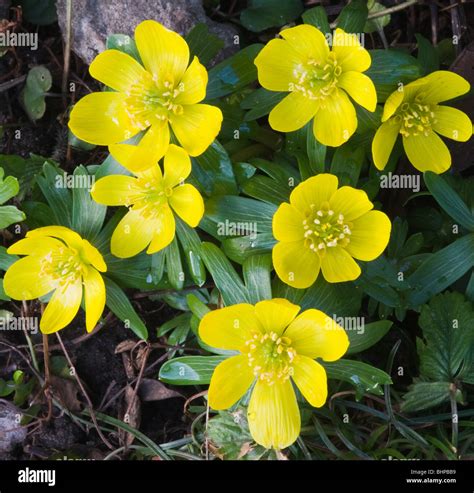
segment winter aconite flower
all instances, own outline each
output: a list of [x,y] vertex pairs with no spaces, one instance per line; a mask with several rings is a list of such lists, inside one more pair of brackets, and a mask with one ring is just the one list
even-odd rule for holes
[[382,118],[383,123],[377,131],[372,144],[372,152],[375,166],[382,171],[386,165],[399,134],[401,134],[406,155],[415,168],[423,172],[430,171],[440,174],[447,170],[451,165],[451,156],[447,147],[437,134],[462,142],[469,140],[472,135],[472,123],[468,116],[460,110],[447,106],[442,106],[438,104],[469,92],[470,87],[469,83],[459,75],[448,71],[436,71],[397,90],[386,101]]
[[378,257],[388,244],[391,228],[390,220],[383,212],[375,211],[365,192],[346,185],[338,189],[338,178],[333,174],[320,174],[306,180],[295,187],[290,196],[290,203],[282,203],[274,214],[273,221],[273,234],[278,242],[274,247],[272,253],[274,268],[282,281],[296,288],[307,288],[313,284],[321,271],[326,281],[334,283],[353,280],[360,276],[361,269],[352,257],[364,261],[371,261]]
[[106,296],[105,286],[100,272],[105,272],[107,268],[101,255],[97,249],[75,232],[63,226],[47,226],[28,232],[25,238],[15,243],[6,251],[10,254],[27,255],[11,265],[5,275],[3,286],[6,294],[15,300],[32,300],[53,293],[40,321],[40,330],[47,334],[55,332],[67,326],[78,312],[83,296],[86,316],[86,331],[91,332],[97,323],[104,309]]
[[269,123],[274,130],[285,132],[294,131],[302,127],[314,118],[313,129],[316,139],[324,145],[339,146],[348,140],[357,128],[357,119],[355,109],[348,95],[358,104],[373,112],[377,101],[374,84],[363,72],[369,68],[371,61],[369,53],[360,44],[356,35],[346,33],[340,29],[336,29],[333,39],[332,50],[329,49],[326,39],[322,32],[310,25],[301,25],[280,31],[281,39],[271,40],[261,51],[255,60],[260,84],[271,91],[287,91],[291,92],[269,114]]
[[[143,65],[127,54],[113,49],[106,50],[95,58],[89,69],[92,76],[115,91],[88,94],[76,104],[71,113],[69,127],[77,137],[89,143],[111,146],[110,151],[121,162],[141,155],[141,147],[153,149],[153,162],[159,160],[166,152],[172,132],[182,147],[192,156],[201,154],[212,142],[219,132],[222,120],[222,112],[216,107],[199,103],[205,98],[208,76],[205,68],[195,56],[189,65],[189,48],[184,38],[152,20],[147,20],[136,26],[135,41]],[[138,148],[127,144],[114,145],[146,130]]]
[[343,356],[350,344],[345,330],[319,310],[311,309],[298,314],[300,307],[282,298],[259,302],[255,305],[239,304],[209,312],[203,318],[199,327],[199,335],[204,342],[212,347],[235,351],[239,353],[223,361],[215,368],[210,384],[208,396],[210,407],[217,410],[229,408],[239,400],[254,383],[248,409],[248,421],[251,434],[256,442],[267,448],[282,449],[292,444],[298,437],[301,425],[300,415],[293,384],[297,386],[307,401],[314,407],[323,407],[327,397],[327,377],[324,367],[313,359],[320,358],[326,361],[335,361]]
[[178,146],[171,144],[164,158],[164,176],[158,163],[142,171],[140,163],[134,168],[127,165],[129,170],[137,176],[113,175],[99,179],[94,185],[91,191],[92,198],[98,203],[115,206],[124,205],[128,206],[129,210],[116,227],[111,240],[111,252],[118,257],[125,258],[134,256],[148,246],[147,253],[155,253],[169,245],[175,237],[175,220],[173,211],[191,227],[197,227],[204,213],[204,204],[201,195],[194,186],[182,183],[191,173],[191,162],[188,154]]

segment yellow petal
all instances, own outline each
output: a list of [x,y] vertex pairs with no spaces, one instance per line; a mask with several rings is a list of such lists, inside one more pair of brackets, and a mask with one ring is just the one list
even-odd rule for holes
[[153,230],[153,237],[147,251],[148,254],[156,253],[169,245],[173,240],[175,236],[175,232],[176,228],[174,215],[168,205],[165,204],[160,210],[154,223]]
[[424,94],[423,99],[423,103],[437,103],[449,100],[457,97],[466,93],[470,90],[470,85],[468,81],[456,73],[449,71],[436,71],[423,78],[427,85],[423,89]]
[[147,20],[140,23],[135,30],[135,41],[142,61],[146,69],[156,76],[160,80],[169,80],[176,84],[181,80],[189,63],[189,49],[187,44],[183,38],[178,34],[169,30],[159,23],[152,20]]
[[292,303],[285,299],[275,298],[270,300],[266,300],[259,302],[255,305],[255,314],[265,332],[269,333],[272,332],[281,335],[286,328],[298,314],[300,307]]
[[222,113],[220,109],[214,106],[203,104],[197,104],[193,105],[183,106],[183,115],[170,115],[170,121],[172,129],[182,147],[192,156],[196,156],[202,154],[211,144],[217,136],[220,130],[222,121]]
[[68,228],[63,226],[54,225],[39,228],[29,231],[26,235],[27,238],[35,238],[51,236],[62,240],[70,247],[80,250],[82,249],[82,239],[80,235],[74,231]]
[[57,284],[50,276],[43,274],[41,267],[42,257],[32,256],[21,259],[12,264],[7,270],[4,277],[3,284],[4,291],[10,298],[18,300],[30,300],[38,298],[45,295],[55,289]]
[[141,65],[133,58],[127,54],[117,50],[109,49],[99,54],[92,62],[89,68],[90,75],[107,86],[119,92],[127,92],[133,85],[149,76]]
[[387,246],[390,237],[391,227],[391,223],[387,215],[380,211],[371,211],[358,218],[353,221],[353,225],[351,229],[350,241],[346,248],[348,253],[357,259],[364,261],[370,261],[380,256]]
[[337,189],[338,185],[338,179],[336,175],[325,173],[309,178],[295,187],[290,196],[290,203],[304,215],[312,211],[313,208],[319,210],[324,202],[328,202],[331,197]]
[[321,259],[321,267],[322,273],[326,281],[332,283],[351,281],[356,279],[361,275],[361,270],[359,266],[345,249],[340,247],[327,248],[324,255]]
[[208,394],[208,398],[209,406],[216,410],[227,409],[236,403],[245,393],[249,388],[255,378],[251,368],[248,364],[248,356],[238,355],[229,358],[220,363],[215,369],[211,379]]
[[351,71],[364,72],[371,66],[371,58],[369,52],[362,47],[356,35],[354,34],[344,32],[342,29],[338,28],[334,33],[332,50],[336,55],[337,62],[342,68],[344,72]]
[[184,181],[188,177],[191,172],[191,161],[187,152],[183,149],[171,143],[164,159],[164,186],[172,188]]
[[451,167],[451,155],[446,145],[437,134],[431,131],[427,136],[422,134],[415,136],[403,137],[403,143],[404,149],[409,160],[415,168],[422,172],[429,171],[439,174],[441,174]]
[[189,226],[194,227],[198,226],[204,214],[204,202],[200,193],[195,187],[189,184],[184,184],[173,189],[173,192],[169,200],[170,205],[182,220],[186,222]]
[[273,236],[279,241],[284,241],[288,242],[302,240],[304,239],[304,234],[303,221],[305,220],[305,216],[295,207],[287,203],[282,203],[278,208],[273,217],[272,222]]
[[313,407],[322,407],[326,401],[328,392],[327,385],[327,377],[326,372],[322,365],[307,356],[301,355],[297,355],[293,364],[293,373],[292,377],[295,383],[305,398]]
[[325,61],[329,54],[329,48],[324,34],[314,26],[306,24],[302,24],[294,27],[282,30],[279,34],[288,42],[291,47],[305,59],[310,58],[317,61]]
[[255,314],[255,307],[249,304],[237,304],[206,313],[202,319],[199,326],[199,335],[202,340],[211,347],[229,350],[239,350],[245,347],[245,342],[249,340],[252,336],[254,331],[262,331]]
[[206,89],[208,81],[208,74],[206,69],[199,61],[198,57],[195,56],[192,62],[187,69],[178,88],[182,91],[175,99],[176,104],[186,105],[195,104],[203,100],[206,95]]
[[421,78],[406,85],[400,85],[388,98],[385,103],[382,118],[382,122],[384,122],[390,118],[396,111],[403,101],[413,101],[417,97],[420,92],[424,91],[426,84],[427,84],[425,78]]
[[80,277],[75,281],[68,284],[58,286],[51,298],[44,312],[40,321],[40,331],[46,334],[51,334],[67,326],[75,317],[80,307],[82,296],[82,283]]
[[473,129],[472,123],[469,117],[463,112],[455,108],[444,106],[437,106],[434,111],[436,120],[433,126],[433,130],[446,137],[458,141],[465,142],[471,138]]
[[349,346],[349,340],[345,330],[332,319],[321,311],[315,309],[311,309],[303,312],[292,322],[283,335],[291,340],[291,345],[299,355],[303,355],[313,359],[316,358],[321,358],[326,361],[335,361],[341,358],[345,353]]
[[127,258],[132,257],[141,252],[151,241],[155,233],[154,224],[153,220],[147,220],[139,211],[133,210],[129,210],[119,223],[113,233],[111,240],[111,251],[114,256],[121,258]]
[[375,111],[377,103],[377,97],[374,84],[369,77],[361,73],[355,71],[343,72],[338,80],[338,86],[343,88],[351,97],[357,103],[371,112]]
[[260,84],[265,88],[272,91],[289,91],[291,86],[296,82],[294,71],[305,59],[293,49],[287,41],[280,39],[274,39],[267,43],[257,56],[254,61],[258,71],[258,79]]
[[369,200],[365,191],[357,189],[347,186],[343,186],[336,191],[329,200],[330,208],[337,214],[343,214],[345,223],[352,221],[361,216],[373,208],[373,204]]
[[140,189],[137,183],[137,179],[131,176],[119,175],[110,175],[102,178],[95,182],[90,192],[93,199],[98,203],[113,206],[127,205],[128,206],[135,202],[140,193]]
[[396,123],[394,119],[391,119],[383,123],[377,130],[372,143],[372,155],[376,168],[380,170],[384,169],[388,161],[400,131],[401,123]]
[[91,332],[96,325],[105,307],[106,295],[105,285],[102,277],[96,269],[89,267],[85,270],[83,278],[85,302],[86,326],[87,332]]
[[270,385],[258,380],[252,392],[249,404],[248,413],[248,420],[250,432],[255,441],[259,444],[267,448],[273,448],[279,450],[286,448],[296,441],[300,431],[301,423],[299,410],[293,388],[289,379],[282,383],[277,383]]
[[93,267],[101,272],[107,272],[107,267],[103,258],[101,254],[98,249],[91,244],[86,240],[82,240],[82,252],[88,262],[90,262]]
[[[153,125],[147,132],[142,140],[138,145],[124,144],[117,144],[109,146],[109,151],[115,160],[131,172],[136,174],[157,165],[158,161],[162,158],[169,145],[169,125],[166,123],[159,129],[157,125]],[[156,137],[153,141],[153,147],[149,147],[145,145],[145,138],[147,139],[152,136]]]
[[287,96],[273,108],[269,115],[269,124],[274,130],[282,132],[291,132],[299,129],[306,125],[315,115],[319,105],[318,101],[314,99],[310,99],[299,92],[292,92]]
[[125,101],[126,95],[115,92],[105,92],[101,93],[93,93],[86,96],[75,104],[70,114],[69,127],[73,134],[80,139],[92,144],[101,145],[107,145],[116,143],[128,139],[137,133],[140,130],[134,126],[126,111]]
[[275,245],[272,251],[272,259],[275,270],[279,278],[285,283],[296,288],[303,289],[312,285],[315,281],[319,273],[320,267],[320,262],[319,255],[305,247],[303,241],[298,241],[294,242],[280,242]]
[[322,103],[314,119],[313,131],[316,138],[322,144],[335,147],[344,144],[353,134],[357,127],[357,119],[355,109],[352,103],[344,92],[336,88],[331,95],[326,98]]
[[33,238],[29,237],[27,238],[23,238],[12,245],[7,249],[7,253],[13,255],[45,255],[50,252],[52,252],[64,246],[62,242],[54,238],[46,237],[35,237]]

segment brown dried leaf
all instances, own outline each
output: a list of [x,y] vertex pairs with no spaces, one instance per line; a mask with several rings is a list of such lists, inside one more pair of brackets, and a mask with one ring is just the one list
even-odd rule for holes
[[50,379],[50,388],[51,392],[68,410],[73,411],[78,411],[82,408],[80,402],[77,397],[79,390],[77,382],[73,380],[62,378],[51,374]]
[[[127,384],[124,394],[124,398],[122,404],[122,409],[120,415],[122,420],[128,425],[134,428],[138,429],[141,421],[141,405],[140,398],[136,395],[132,386]],[[120,428],[119,431],[119,439],[122,445],[128,446],[132,444],[135,438],[133,435]]]
[[132,350],[137,343],[136,341],[132,340],[126,340],[121,342],[116,346],[115,350],[115,354],[117,354]]
[[174,390],[168,388],[163,384],[157,380],[145,378],[141,381],[138,393],[142,401],[158,401],[177,397],[184,398],[180,393]]

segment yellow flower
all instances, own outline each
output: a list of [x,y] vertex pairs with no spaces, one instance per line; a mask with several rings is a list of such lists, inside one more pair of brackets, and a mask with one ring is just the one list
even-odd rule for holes
[[348,140],[357,128],[357,119],[355,109],[347,94],[357,103],[371,112],[375,111],[377,99],[374,84],[363,72],[369,68],[371,61],[368,51],[363,48],[354,34],[349,34],[340,29],[336,29],[331,52],[322,32],[310,25],[301,25],[280,31],[281,39],[271,40],[261,51],[255,60],[260,84],[271,91],[291,91],[269,114],[269,122],[272,128],[278,131],[289,132],[297,130],[305,125],[314,117],[313,129],[316,139],[324,145],[339,146]]
[[376,132],[372,145],[372,153],[375,166],[381,170],[385,168],[398,135],[402,134],[404,150],[408,158],[415,168],[423,172],[430,171],[440,174],[447,170],[451,165],[451,156],[447,147],[437,134],[462,142],[469,140],[472,135],[472,123],[469,117],[461,111],[451,107],[438,105],[439,103],[452,99],[468,92],[471,86],[463,77],[448,71],[436,71],[401,88],[393,93],[386,101],[382,118],[383,123]]
[[[88,94],[76,104],[71,113],[69,127],[78,138],[94,144],[110,146],[109,151],[121,162],[127,159],[134,161],[136,151],[141,156],[140,146],[154,150],[151,165],[164,155],[170,142],[170,128],[181,145],[190,155],[195,156],[205,151],[219,133],[223,113],[216,107],[198,103],[205,98],[208,79],[207,71],[196,56],[189,65],[189,48],[184,39],[155,21],[147,20],[136,26],[135,41],[143,66],[132,57],[120,51],[111,49],[99,54],[92,63],[89,70],[92,76],[115,91]],[[119,143],[148,128],[138,147]]]
[[236,351],[240,353],[221,362],[215,369],[210,383],[208,398],[210,407],[217,410],[229,408],[238,401],[255,381],[248,408],[248,419],[250,431],[256,442],[267,448],[282,449],[292,444],[298,437],[301,425],[299,410],[292,382],[293,381],[310,404],[315,407],[323,406],[327,397],[327,377],[324,367],[313,359],[321,358],[325,361],[335,361],[342,357],[350,344],[345,330],[321,311],[312,309],[303,312],[297,317],[300,307],[282,299],[274,299],[260,302],[255,305],[239,304],[209,312],[202,319],[199,328],[199,335],[204,342],[213,347]]
[[10,254],[27,255],[11,265],[5,274],[4,289],[6,294],[15,300],[33,300],[54,291],[40,321],[40,330],[47,334],[55,332],[67,326],[78,312],[84,294],[87,332],[93,331],[104,309],[106,297],[105,285],[100,272],[105,272],[107,268],[102,256],[97,249],[75,232],[63,226],[48,226],[29,231],[25,238],[15,243],[6,251]]
[[345,185],[338,189],[338,178],[333,174],[320,174],[306,180],[295,187],[290,196],[290,203],[282,203],[273,216],[273,234],[278,242],[273,249],[272,254],[275,271],[282,281],[296,288],[307,288],[315,282],[321,269],[325,280],[332,283],[353,280],[360,276],[361,270],[352,257],[364,261],[371,261],[380,255],[388,244],[391,228],[390,220],[383,212],[375,211],[365,192]]
[[113,206],[126,205],[130,209],[117,226],[111,238],[111,251],[116,257],[125,258],[134,256],[148,246],[147,253],[154,253],[166,247],[173,241],[175,234],[175,220],[173,211],[191,227],[197,227],[204,213],[204,202],[198,190],[190,184],[181,184],[191,173],[191,162],[188,154],[178,146],[171,144],[164,158],[164,176],[158,163],[143,170],[141,164],[133,167],[129,163],[126,167],[137,176],[114,175],[103,177],[92,186],[91,195],[96,202]]

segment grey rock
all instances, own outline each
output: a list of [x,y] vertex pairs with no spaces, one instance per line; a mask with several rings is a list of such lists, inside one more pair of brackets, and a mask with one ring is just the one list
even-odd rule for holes
[[[105,1],[93,0],[73,0],[72,21],[72,49],[85,63],[90,64],[96,55],[105,49],[105,42],[108,35],[115,34],[126,34],[132,36],[135,28],[143,20],[152,19],[157,21],[176,32],[183,35],[190,31],[192,27],[198,23],[206,23],[210,31],[220,37],[226,43],[220,57],[225,56],[237,50],[233,37],[237,34],[236,28],[229,24],[218,23],[211,20],[205,15],[201,0],[109,0]],[[66,0],[56,0],[59,25],[64,37],[66,32]]]
[[21,411],[12,404],[1,402],[0,405],[0,459],[4,459],[9,458],[9,454],[15,447],[26,439],[27,433],[27,428],[20,426],[19,422],[22,416]]

